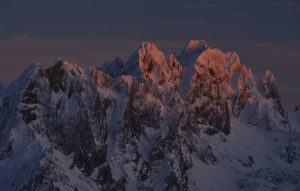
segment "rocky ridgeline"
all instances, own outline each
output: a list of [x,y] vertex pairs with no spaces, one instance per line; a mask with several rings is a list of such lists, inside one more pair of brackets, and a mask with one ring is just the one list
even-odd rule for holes
[[[214,149],[206,139],[210,137],[221,136],[224,143],[231,134],[233,120],[254,126],[261,127],[262,131],[289,131],[290,127],[287,115],[280,102],[278,86],[273,74],[267,71],[263,77],[255,77],[250,70],[240,63],[239,56],[235,52],[224,53],[217,49],[210,49],[204,41],[190,41],[178,57],[173,54],[167,56],[152,43],[144,42],[125,64],[120,58],[104,64],[101,68],[92,67],[82,68],[74,64],[59,60],[50,68],[44,69],[39,65],[32,65],[16,82],[0,84],[0,130],[1,136],[0,169],[6,170],[2,165],[20,164],[8,169],[17,173],[8,175],[1,183],[3,187],[13,190],[53,190],[57,189],[92,190],[191,190],[191,177],[189,173],[196,165],[195,158],[206,165],[219,166],[222,162],[222,158],[217,156]],[[242,162],[246,167],[254,165],[254,160],[251,156],[248,162]],[[282,156],[288,156],[285,151]],[[0,176],[6,176],[1,172]]]

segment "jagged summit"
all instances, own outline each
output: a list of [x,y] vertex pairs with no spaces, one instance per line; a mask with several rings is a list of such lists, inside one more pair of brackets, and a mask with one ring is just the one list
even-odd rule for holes
[[206,41],[204,40],[190,40],[186,45],[184,49],[181,52],[179,57],[184,58],[182,59],[186,59],[198,53],[198,54],[207,49],[208,47],[208,45]]
[[141,43],[140,47],[133,53],[125,64],[118,62],[115,61],[111,63],[109,62],[105,63],[101,68],[105,73],[112,74],[112,77],[119,77],[123,74],[124,75],[130,75],[134,76],[140,80],[142,80],[143,76],[143,73],[148,72],[152,72],[150,71],[157,66],[155,64],[161,65],[166,62],[167,64],[166,57],[163,52],[160,51],[155,44],[146,41]]
[[123,60],[119,57],[116,57],[113,62],[105,62],[100,69],[101,70],[105,71],[105,73],[106,73],[113,77],[117,77],[121,76],[122,72],[122,70],[124,66]]
[[114,61],[105,63],[100,69],[92,66],[84,68],[60,59],[50,68],[43,68],[39,65],[32,65],[13,83],[0,83],[0,186],[2,190],[184,190],[271,190],[297,190],[300,186],[300,123],[299,110],[289,116],[281,105],[277,82],[273,74],[268,70],[263,77],[257,77],[242,63],[235,52],[224,53],[218,49],[210,49],[205,41],[190,41],[178,57],[173,54],[167,56],[152,43],[144,42],[125,63],[118,56]]
[[[154,67],[158,66],[162,66],[165,68],[164,64],[168,64],[167,57],[155,44],[147,41],[143,41],[137,50],[133,53],[125,64],[119,64],[122,62],[115,62],[117,61],[110,62],[106,62],[100,69],[109,74],[113,77],[118,77],[122,75],[122,74],[136,76],[139,80],[143,80],[143,73],[147,72],[151,72]],[[191,40],[186,46],[183,50],[178,58],[177,58],[172,54],[168,56],[172,58],[171,62],[177,62],[177,59],[187,59],[194,57],[204,51],[208,48],[206,41],[202,40],[203,41],[197,40]],[[164,71],[165,73],[169,73],[169,71]]]
[[159,55],[160,50],[158,48],[155,44],[148,41],[143,41],[138,49],[138,52],[142,51],[141,53],[148,51],[148,52],[152,52],[152,54],[158,53]]
[[187,44],[185,49],[186,51],[188,50],[203,49],[207,48],[208,46],[206,41],[204,40],[199,41],[201,40],[190,40],[188,44]]

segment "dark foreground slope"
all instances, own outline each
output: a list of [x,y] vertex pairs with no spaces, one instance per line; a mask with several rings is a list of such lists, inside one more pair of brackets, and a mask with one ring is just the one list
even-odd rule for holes
[[234,52],[224,53],[217,49],[210,49],[204,41],[190,41],[179,56],[171,55],[167,56],[153,44],[145,41],[125,64],[119,57],[111,63],[105,63],[102,68],[82,68],[74,64],[57,60],[52,67],[44,69],[39,65],[33,64],[14,82],[0,84],[0,188],[6,190],[296,190],[300,188],[300,138],[297,113],[292,114],[292,123],[281,104],[277,84],[273,74],[268,71],[261,77],[253,75],[251,70],[240,64],[239,56]]

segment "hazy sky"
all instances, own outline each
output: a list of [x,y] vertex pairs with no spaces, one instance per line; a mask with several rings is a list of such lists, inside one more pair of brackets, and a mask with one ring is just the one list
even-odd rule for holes
[[198,1],[154,0],[150,1],[134,0],[130,1],[112,0],[108,1],[90,0],[53,0],[49,1],[33,0],[0,0],[0,81],[7,81],[14,80],[27,66],[36,61],[45,66],[50,66],[58,56],[83,66],[94,65],[99,66],[107,60],[112,60],[116,55],[126,60],[134,50],[135,51],[142,41],[150,41],[155,43],[159,48],[168,53],[173,52],[179,52],[189,39],[205,39],[211,47],[217,47],[224,51],[237,51],[241,59],[241,63],[251,68],[257,73],[262,73],[267,69],[271,70],[277,78],[283,103],[290,111],[296,104],[300,104],[300,0],[237,0]]

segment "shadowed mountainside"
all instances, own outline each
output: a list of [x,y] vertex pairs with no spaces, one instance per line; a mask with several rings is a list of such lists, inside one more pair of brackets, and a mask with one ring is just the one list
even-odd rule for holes
[[238,55],[234,52],[224,53],[217,49],[210,48],[205,41],[192,40],[177,57],[173,54],[167,56],[150,42],[143,42],[125,64],[120,58],[104,64],[101,68],[92,67],[84,68],[58,59],[53,66],[45,69],[34,63],[14,82],[0,84],[0,186],[6,190],[221,190],[246,190],[295,189],[300,187],[300,150],[299,117],[297,111],[289,116],[281,104],[276,80],[270,71],[266,71],[265,76],[256,76],[240,62]]

